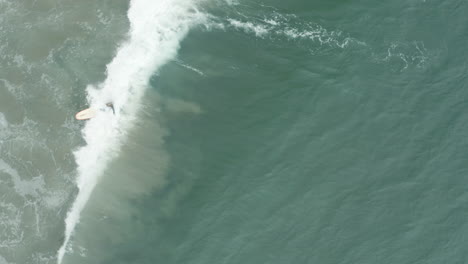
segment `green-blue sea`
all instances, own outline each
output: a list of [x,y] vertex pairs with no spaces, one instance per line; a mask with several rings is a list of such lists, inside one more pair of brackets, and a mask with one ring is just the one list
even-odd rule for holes
[[[468,2],[463,0],[397,0],[391,1],[341,0],[0,0],[0,264],[460,264],[468,262]],[[74,114],[91,107],[92,118],[78,121]]]

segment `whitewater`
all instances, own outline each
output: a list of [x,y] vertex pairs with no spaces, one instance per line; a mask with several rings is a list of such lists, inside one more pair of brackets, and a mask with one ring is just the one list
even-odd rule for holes
[[77,168],[77,176],[76,183],[79,191],[65,219],[65,228],[64,241],[57,253],[57,262],[61,263],[70,245],[70,240],[79,221],[81,213],[107,165],[117,154],[129,130],[136,119],[141,99],[152,75],[164,64],[175,57],[181,41],[192,26],[201,22],[204,18],[203,14],[197,10],[194,1],[188,0],[132,0],[129,7],[128,16],[130,27],[127,40],[120,45],[114,58],[107,66],[107,78],[101,83],[97,85],[90,85],[86,88],[89,105],[94,108],[101,109],[108,102],[114,102],[115,114],[110,111],[99,111],[96,117],[88,121],[81,132],[86,143],[87,144],[74,152]]

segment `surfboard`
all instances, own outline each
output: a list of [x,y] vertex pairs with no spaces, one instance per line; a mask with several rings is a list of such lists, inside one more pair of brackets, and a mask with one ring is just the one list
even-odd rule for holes
[[88,109],[83,110],[79,112],[75,115],[75,118],[78,120],[86,120],[92,118],[96,116],[96,110],[92,108],[88,108]]

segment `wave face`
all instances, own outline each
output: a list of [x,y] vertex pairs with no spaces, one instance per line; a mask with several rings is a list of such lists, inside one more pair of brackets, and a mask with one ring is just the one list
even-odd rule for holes
[[135,120],[139,105],[150,78],[158,68],[176,55],[180,42],[186,34],[191,26],[203,19],[203,15],[197,11],[192,0],[131,0],[128,15],[130,26],[128,40],[121,45],[111,63],[107,65],[107,77],[104,82],[96,86],[91,85],[87,87],[89,106],[98,109],[104,109],[107,102],[114,102],[115,114],[108,110],[99,111],[96,117],[88,121],[82,131],[86,144],[74,153],[77,165],[77,184],[79,192],[65,220],[65,237],[62,245],[58,252],[58,264],[62,262],[74,230],[79,221],[81,212],[85,206],[100,176],[108,163],[118,152],[127,132]]

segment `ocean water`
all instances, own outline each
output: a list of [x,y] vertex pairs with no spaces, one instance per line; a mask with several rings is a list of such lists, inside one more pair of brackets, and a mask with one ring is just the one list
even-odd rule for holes
[[[0,0],[0,264],[108,264],[305,263],[357,263],[362,264],[467,263],[468,203],[468,127],[467,98],[468,2],[456,0],[373,1],[183,0],[37,0]],[[100,109],[96,117],[88,121],[75,121],[75,113],[88,107]],[[114,103],[115,113],[104,107],[106,102]]]

